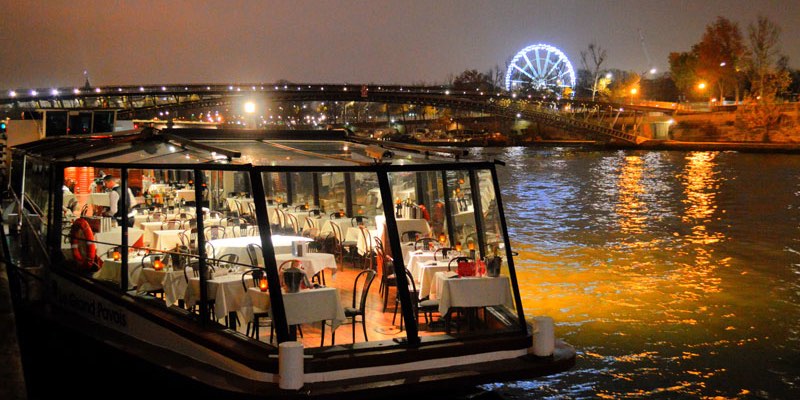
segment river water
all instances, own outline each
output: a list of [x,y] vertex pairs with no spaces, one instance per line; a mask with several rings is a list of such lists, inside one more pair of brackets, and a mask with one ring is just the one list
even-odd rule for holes
[[526,316],[549,315],[556,321],[556,335],[576,347],[578,355],[574,369],[542,379],[485,386],[509,398],[800,398],[800,216],[800,156],[712,152],[603,151],[560,148],[546,149],[512,148],[483,150],[483,155],[506,161],[506,167],[499,167],[500,183],[513,248],[521,254],[515,258]]

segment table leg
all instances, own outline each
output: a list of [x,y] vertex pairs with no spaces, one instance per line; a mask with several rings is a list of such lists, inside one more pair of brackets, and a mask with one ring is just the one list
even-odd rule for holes
[[237,313],[234,311],[228,313],[228,324],[230,328],[231,329],[235,331],[237,327]]

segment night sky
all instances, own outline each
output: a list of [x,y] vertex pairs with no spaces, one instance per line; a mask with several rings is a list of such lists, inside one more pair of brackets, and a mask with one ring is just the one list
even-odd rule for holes
[[608,50],[607,67],[643,72],[651,67],[640,40],[640,28],[654,66],[660,71],[668,70],[667,58],[669,51],[686,51],[701,38],[704,28],[719,15],[737,21],[746,37],[746,27],[760,13],[782,26],[782,52],[790,57],[790,66],[800,68],[800,0],[656,1],[506,1],[383,0],[353,1],[296,0],[284,1],[113,1],[40,1],[0,0],[0,89],[83,85],[83,70],[88,70],[93,85],[181,83],[273,82],[282,79],[298,82],[343,83],[440,83],[466,69],[488,70],[497,64],[502,67],[519,49],[534,43],[549,43],[565,51],[576,69],[580,68],[580,53],[592,40]]

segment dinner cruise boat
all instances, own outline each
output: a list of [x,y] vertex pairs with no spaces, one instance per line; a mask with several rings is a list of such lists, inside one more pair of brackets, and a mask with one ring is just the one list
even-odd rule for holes
[[9,204],[3,210],[11,265],[41,279],[27,279],[27,299],[46,322],[71,328],[164,371],[185,377],[202,387],[249,398],[366,396],[433,390],[459,383],[476,384],[542,376],[570,369],[575,361],[575,349],[554,337],[552,321],[548,317],[525,318],[497,178],[497,161],[473,160],[462,150],[394,144],[355,138],[343,130],[285,132],[208,129],[147,128],[104,135],[53,136],[13,147]]

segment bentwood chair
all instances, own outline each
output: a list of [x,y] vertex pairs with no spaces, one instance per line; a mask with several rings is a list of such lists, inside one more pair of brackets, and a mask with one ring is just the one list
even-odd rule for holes
[[[167,259],[168,255],[166,254],[156,252],[152,252],[142,257],[141,264],[137,267],[142,269],[147,268],[152,268],[156,260],[162,261],[165,265],[167,263]],[[140,291],[156,297],[160,294],[163,299],[164,290],[163,292],[163,287],[157,289],[142,291],[144,290],[140,290]],[[140,271],[140,273],[144,273],[144,271]]]
[[[200,277],[199,260],[195,258],[190,261],[188,265],[184,269],[184,277],[187,284],[191,285],[190,279]],[[215,313],[215,299],[209,298],[205,304],[203,302],[199,297],[189,311],[197,312],[197,307],[206,307],[212,320],[216,320]],[[206,264],[208,273],[213,276],[214,268],[211,264]]]
[[[259,337],[259,328],[262,326],[269,326],[270,328],[269,342],[271,343],[273,339],[274,328],[268,308],[264,309],[256,307],[253,307],[253,319],[246,325],[246,335],[254,338],[258,341]],[[242,286],[246,293],[250,287],[258,288],[261,280],[266,278],[266,273],[264,269],[260,268],[254,268],[246,271],[241,275]]]
[[375,250],[376,254],[377,269],[381,270],[381,281],[378,293],[383,294],[383,312],[385,312],[388,304],[389,288],[396,287],[396,277],[394,264],[392,258],[384,253],[383,248],[376,246]]
[[432,238],[420,238],[414,242],[414,250],[427,250],[431,248],[439,248],[439,243],[436,239]]
[[400,241],[403,242],[414,242],[418,240],[422,236],[420,232],[415,230],[411,230],[409,231],[405,231],[401,233],[400,237]]
[[368,219],[365,216],[361,215],[357,215],[351,218],[351,226],[354,227],[365,225]]
[[285,226],[290,229],[296,234],[300,233],[300,226],[297,217],[293,214],[286,213],[285,215],[286,219],[286,223]]
[[[423,313],[427,325],[428,324],[433,321],[433,312],[437,312],[439,307],[439,301],[437,300],[424,299],[420,300],[418,290],[417,292],[416,284],[410,271],[406,270],[405,272],[408,284],[408,288],[412,306],[413,314],[418,316],[419,313]],[[397,313],[400,305],[399,298],[396,298],[394,314],[393,315],[392,324],[394,324],[396,319]],[[403,330],[403,318],[401,314],[400,323],[400,330]]]
[[250,264],[254,267],[264,266],[262,248],[261,246],[257,244],[252,243],[247,245],[246,251],[250,260]]
[[171,219],[162,223],[161,228],[161,230],[172,230],[183,229],[184,227],[184,221],[179,219]]
[[[434,260],[436,261],[443,260],[449,260],[448,256],[449,252],[455,250],[455,249],[448,247],[443,247],[436,249],[434,252]],[[439,257],[439,254],[441,254],[441,257]]]
[[[344,307],[345,316],[349,319],[348,323],[352,324],[352,335],[353,343],[355,343],[357,317],[361,317],[361,322],[363,330],[365,341],[368,341],[365,313],[366,307],[366,303],[369,289],[377,273],[373,270],[369,269],[359,273],[354,280],[353,289],[353,295],[351,307]],[[331,345],[335,345],[335,329],[332,329],[332,336]],[[359,292],[359,284],[361,289]]]
[[204,228],[204,236],[207,241],[212,240],[224,238],[226,237],[226,228],[221,225],[211,225]]

